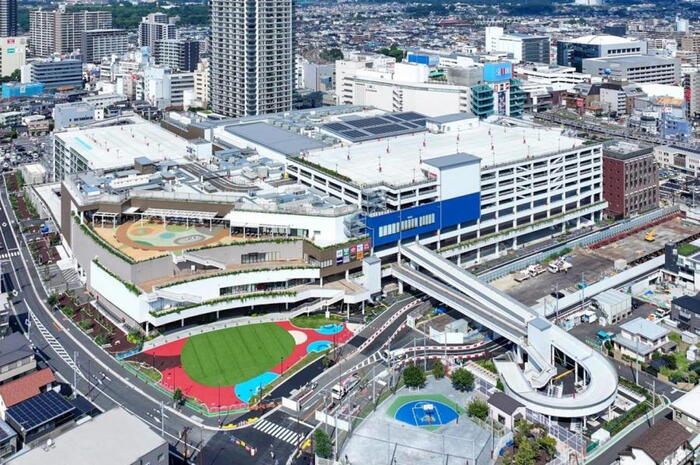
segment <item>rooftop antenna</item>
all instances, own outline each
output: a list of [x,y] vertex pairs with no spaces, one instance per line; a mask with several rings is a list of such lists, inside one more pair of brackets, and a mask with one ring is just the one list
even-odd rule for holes
[[422,163],[422,149],[419,149],[419,163]]
[[388,140],[387,142],[386,153],[389,154],[390,152],[390,148]]
[[381,172],[382,172],[381,157],[381,155],[379,155],[378,158],[378,171]]
[[416,179],[415,178],[416,170],[417,169],[413,168],[413,181],[414,183]]
[[348,147],[347,156],[347,160],[350,160],[351,159],[350,154],[350,147]]
[[427,134],[423,133],[423,144],[422,142],[423,147],[426,147],[426,135]]

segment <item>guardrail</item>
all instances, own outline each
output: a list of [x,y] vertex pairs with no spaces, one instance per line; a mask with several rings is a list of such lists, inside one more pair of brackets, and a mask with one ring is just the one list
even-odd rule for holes
[[677,214],[681,211],[678,206],[667,207],[667,208],[654,210],[609,228],[596,234],[593,234],[578,238],[552,249],[525,257],[519,260],[506,264],[499,268],[484,273],[478,276],[483,281],[490,282],[531,265],[541,262],[551,255],[559,253],[568,248],[573,248],[583,246],[588,246],[628,231],[645,225],[649,223],[672,215]]

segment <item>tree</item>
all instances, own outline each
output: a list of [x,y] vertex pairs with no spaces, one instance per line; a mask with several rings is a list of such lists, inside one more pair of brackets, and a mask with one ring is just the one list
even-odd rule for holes
[[495,388],[499,390],[504,391],[504,388],[502,380],[501,381],[500,376],[497,380]]
[[393,44],[388,48],[382,48],[378,50],[378,53],[395,58],[397,62],[402,62],[404,55],[404,51],[398,48],[397,44]]
[[460,391],[468,391],[473,389],[474,385],[474,375],[466,369],[462,368],[457,368],[452,374],[452,384],[454,388]]
[[538,455],[533,445],[529,440],[518,442],[517,447],[517,451],[514,457],[514,465],[534,465],[536,459]]
[[414,364],[410,364],[403,370],[403,377],[405,385],[409,387],[421,387],[425,384],[426,380],[426,376],[424,372],[421,368]]
[[467,412],[470,417],[475,417],[481,420],[485,420],[488,416],[489,408],[487,403],[480,399],[476,398],[471,400],[467,408]]
[[344,60],[344,55],[339,48],[331,48],[329,49],[325,49],[319,53],[319,57],[323,60],[331,62],[335,62],[337,60]]
[[183,403],[184,398],[184,394],[180,388],[176,388],[173,393],[173,399],[177,405]]
[[553,458],[556,453],[556,440],[549,436],[544,436],[537,441],[538,448],[547,456],[547,460]]
[[316,455],[322,458],[327,459],[331,458],[332,452],[332,444],[330,438],[326,432],[321,429],[317,429],[314,433],[314,451]]
[[47,301],[48,304],[53,307],[53,306],[57,304],[59,299],[57,294],[55,293],[53,293],[48,296]]
[[446,370],[444,365],[440,360],[436,360],[434,364],[432,369],[432,373],[435,379],[440,379],[444,377],[445,375]]

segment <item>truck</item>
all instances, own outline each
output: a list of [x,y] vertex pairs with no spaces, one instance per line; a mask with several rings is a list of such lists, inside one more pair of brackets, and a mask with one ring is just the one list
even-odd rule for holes
[[572,264],[563,258],[559,258],[549,263],[548,268],[549,272],[553,273],[557,273],[562,271],[565,272],[572,267]]
[[545,272],[546,270],[542,265],[538,264],[534,264],[527,267],[526,269],[519,271],[514,279],[518,282],[521,282],[533,277],[535,277]]
[[360,379],[359,375],[356,373],[342,380],[338,383],[333,386],[331,390],[331,397],[336,400],[341,400],[349,392],[359,383]]

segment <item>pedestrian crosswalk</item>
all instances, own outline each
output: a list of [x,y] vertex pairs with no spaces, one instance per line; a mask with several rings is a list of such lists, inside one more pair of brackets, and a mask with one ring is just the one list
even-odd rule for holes
[[13,250],[0,254],[0,259],[5,259],[13,257],[19,256],[20,254],[19,250],[15,249],[16,250]]
[[75,368],[75,364],[74,361],[63,347],[35,315],[31,310],[29,313],[32,323],[44,338],[49,345],[64,362],[71,368]]
[[264,419],[259,421],[254,425],[254,429],[274,437],[291,444],[297,444],[303,435],[295,432],[287,428]]

